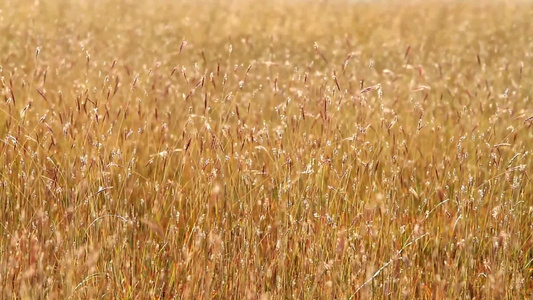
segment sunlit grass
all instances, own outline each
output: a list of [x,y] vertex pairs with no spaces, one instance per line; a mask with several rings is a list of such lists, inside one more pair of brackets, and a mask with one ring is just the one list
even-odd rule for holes
[[349,299],[383,298],[388,299],[476,299],[527,298],[533,293],[533,187],[531,183],[533,134],[532,5],[525,2],[441,2],[402,4],[394,2],[294,1],[187,1],[25,1],[4,1],[0,9],[0,299]]

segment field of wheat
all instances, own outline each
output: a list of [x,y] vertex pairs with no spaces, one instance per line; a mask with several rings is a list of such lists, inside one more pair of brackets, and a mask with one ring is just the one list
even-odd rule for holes
[[139,0],[51,1],[3,0],[0,6],[0,299],[512,299],[531,297],[533,290],[533,4],[525,2],[468,1],[400,2],[207,0],[203,1]]

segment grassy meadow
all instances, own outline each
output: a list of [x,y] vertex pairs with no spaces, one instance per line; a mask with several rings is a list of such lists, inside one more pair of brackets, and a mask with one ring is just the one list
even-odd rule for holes
[[533,295],[533,3],[522,1],[419,1],[401,2],[204,0],[200,1],[142,0],[0,0],[0,299],[524,299]]

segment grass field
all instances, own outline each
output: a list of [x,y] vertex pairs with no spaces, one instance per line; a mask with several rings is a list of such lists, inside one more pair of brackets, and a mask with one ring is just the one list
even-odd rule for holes
[[533,4],[524,1],[426,2],[281,1],[59,0],[50,1],[2,0],[0,10],[0,299],[518,299],[533,295]]

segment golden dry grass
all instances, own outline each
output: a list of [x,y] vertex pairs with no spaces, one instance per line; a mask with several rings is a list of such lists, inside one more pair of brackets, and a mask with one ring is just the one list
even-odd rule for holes
[[533,186],[531,182],[533,134],[532,4],[525,2],[493,2],[361,3],[337,1],[217,1],[179,2],[167,0],[27,1],[3,0],[0,17],[0,299],[368,299],[478,299],[527,298],[533,293]]

